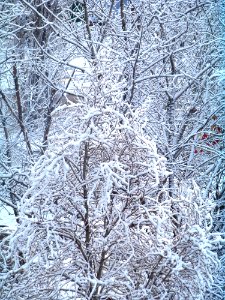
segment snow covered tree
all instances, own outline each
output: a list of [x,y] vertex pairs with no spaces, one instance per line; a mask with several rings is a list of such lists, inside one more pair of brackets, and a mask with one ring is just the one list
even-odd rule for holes
[[[212,283],[213,269],[217,265],[216,257],[211,251],[217,241],[209,232],[212,228],[210,214],[214,195],[212,191],[222,164],[215,166],[216,159],[221,155],[223,126],[217,82],[215,75],[220,58],[215,39],[218,29],[216,18],[217,1],[137,1],[113,1],[98,0],[71,1],[13,0],[3,2],[5,18],[1,18],[1,47],[5,56],[1,62],[3,82],[0,95],[3,144],[1,168],[1,181],[4,187],[0,200],[7,209],[9,205],[17,219],[18,231],[2,245],[2,299],[29,299],[58,299],[164,299],[204,299],[206,290]],[[202,195],[192,178],[196,180],[204,194]]]
[[[212,245],[209,240],[205,215],[209,213],[210,206],[202,201],[199,190],[194,183],[193,188],[183,187],[177,193],[177,198],[171,199],[167,190],[162,187],[169,174],[166,170],[166,160],[157,153],[156,145],[143,132],[143,125],[140,116],[144,112],[127,107],[126,115],[120,112],[123,107],[123,84],[118,84],[117,68],[106,63],[103,79],[99,79],[89,95],[78,103],[61,106],[53,113],[53,126],[49,140],[49,147],[33,168],[30,180],[31,186],[25,194],[21,203],[20,223],[17,232],[7,241],[10,254],[6,262],[2,275],[1,299],[168,299],[204,299],[204,292],[211,283],[211,276],[216,265],[216,257],[211,250]],[[171,204],[175,200],[178,205],[181,225],[178,232],[174,222],[174,211]],[[98,66],[94,66],[94,75]],[[95,95],[99,99],[93,102]],[[107,72],[108,66],[112,72]]]

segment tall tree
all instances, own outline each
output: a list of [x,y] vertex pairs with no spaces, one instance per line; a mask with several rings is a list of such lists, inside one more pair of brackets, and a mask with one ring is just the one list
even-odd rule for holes
[[[216,40],[220,27],[216,19],[217,1],[112,1],[32,1],[23,0],[19,1],[5,1],[1,4],[3,8],[1,39],[5,56],[1,62],[2,68],[1,106],[2,134],[4,142],[1,179],[4,187],[0,200],[6,208],[10,206],[18,221],[18,231],[12,241],[18,240],[18,247],[9,242],[9,249],[17,258],[14,267],[15,281],[8,272],[3,298],[10,285],[14,292],[18,289],[18,297],[28,297],[28,291],[32,291],[34,297],[41,298],[48,293],[42,281],[39,287],[35,286],[40,296],[30,287],[23,292],[16,281],[26,282],[33,273],[35,279],[41,273],[44,281],[55,274],[67,263],[61,253],[67,243],[80,255],[85,244],[84,255],[94,256],[85,240],[89,233],[93,249],[105,250],[97,242],[107,230],[114,232],[113,222],[125,222],[128,233],[122,231],[121,240],[128,253],[123,257],[118,254],[116,259],[109,249],[110,257],[102,258],[102,270],[100,276],[96,270],[101,269],[101,256],[91,258],[81,272],[88,282],[83,283],[68,275],[68,281],[80,296],[92,298],[98,294],[113,298],[113,294],[103,288],[100,278],[112,273],[113,266],[126,261],[131,253],[125,238],[130,239],[137,262],[126,262],[127,279],[131,284],[121,284],[121,292],[117,297],[148,297],[172,299],[186,297],[188,292],[193,294],[193,299],[205,299],[205,291],[211,277],[213,263],[207,264],[207,257],[213,257],[210,248],[218,242],[208,232],[213,226],[209,227],[211,203],[216,196],[221,211],[223,189],[218,176],[222,177],[223,164],[222,121],[223,117],[220,92],[215,75],[221,55]],[[150,193],[155,176],[139,173],[139,166],[153,170],[152,154],[147,155],[139,140],[144,135],[143,146],[148,139],[156,141],[158,155],[156,160],[165,157],[168,176],[161,177]],[[142,239],[148,239],[159,245],[155,249],[157,255],[153,259],[154,251],[149,253],[145,267],[153,271],[135,271],[138,260],[146,245]],[[44,248],[39,251],[44,257],[38,255],[35,247],[26,248],[28,241],[22,234],[27,225],[28,231],[38,228],[32,236]],[[193,266],[198,261],[199,268],[196,272],[177,270],[176,258]],[[137,221],[131,227],[123,218],[127,218],[127,211]],[[118,227],[109,243],[117,254],[114,243],[118,238]],[[95,215],[97,203],[102,208],[102,217]],[[202,242],[204,252],[194,244],[198,237]],[[55,226],[49,228],[48,218],[56,218]],[[44,262],[46,257],[50,259],[48,267],[54,271],[48,273]],[[195,179],[203,192],[201,197],[195,183],[191,183],[191,179]],[[71,228],[78,233],[78,240],[71,238]],[[110,180],[112,189],[107,191],[102,187]],[[65,234],[58,231],[65,219]],[[131,193],[129,179],[138,190]],[[152,236],[144,224],[139,224],[139,218],[151,228]],[[160,208],[169,215],[165,218],[159,214]],[[186,279],[191,276],[193,280],[189,289]],[[118,211],[119,217],[118,221],[110,212]],[[54,300],[53,292],[57,293],[53,286],[49,298]],[[34,173],[29,181],[32,167],[36,161]],[[135,239],[140,233],[139,245],[133,243]],[[132,197],[139,200],[137,209]],[[58,295],[65,297],[61,286]],[[142,226],[148,231],[143,238]],[[69,260],[73,261],[70,253],[65,252]],[[119,289],[117,280],[112,290]],[[36,207],[33,211],[26,208],[32,205]],[[103,137],[109,142],[108,146],[104,145]],[[58,254],[48,254],[50,248]],[[164,235],[158,240],[160,229]],[[144,132],[136,125],[139,121]],[[102,164],[106,166],[108,171],[102,170]],[[55,175],[50,166],[58,170]],[[196,287],[200,277],[202,285]],[[53,232],[56,236],[56,243],[52,238]],[[87,195],[92,195],[90,204]],[[158,220],[154,221],[155,210]],[[174,287],[178,290],[179,295],[174,292]],[[217,187],[217,195],[212,191]],[[57,288],[61,280],[57,278]],[[204,209],[201,198],[206,204]],[[12,260],[8,268],[13,266]]]

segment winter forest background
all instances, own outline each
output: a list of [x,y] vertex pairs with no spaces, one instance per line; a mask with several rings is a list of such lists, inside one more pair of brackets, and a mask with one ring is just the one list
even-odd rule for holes
[[85,300],[177,300],[225,300],[225,214],[224,97],[224,24],[225,4],[220,0],[9,0],[0,0],[0,17],[0,300]]

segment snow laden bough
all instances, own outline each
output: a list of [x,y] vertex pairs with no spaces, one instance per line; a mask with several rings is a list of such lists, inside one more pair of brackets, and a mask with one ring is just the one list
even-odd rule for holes
[[156,145],[143,134],[139,113],[130,111],[125,117],[116,105],[97,105],[93,106],[83,103],[78,103],[59,107],[55,114],[54,126],[49,141],[49,148],[36,164],[33,169],[30,181],[31,186],[25,195],[22,202],[20,224],[16,232],[7,240],[9,252],[2,272],[0,298],[5,300],[32,299],[56,299],[60,300],[79,299],[109,299],[113,300],[126,299],[204,299],[204,293],[211,284],[213,271],[216,266],[216,258],[211,251],[205,216],[209,214],[207,202],[202,203],[199,190],[195,185],[190,188],[184,186],[178,191],[176,200],[169,198],[166,187],[166,179],[169,174],[166,169],[166,160],[157,153]]

